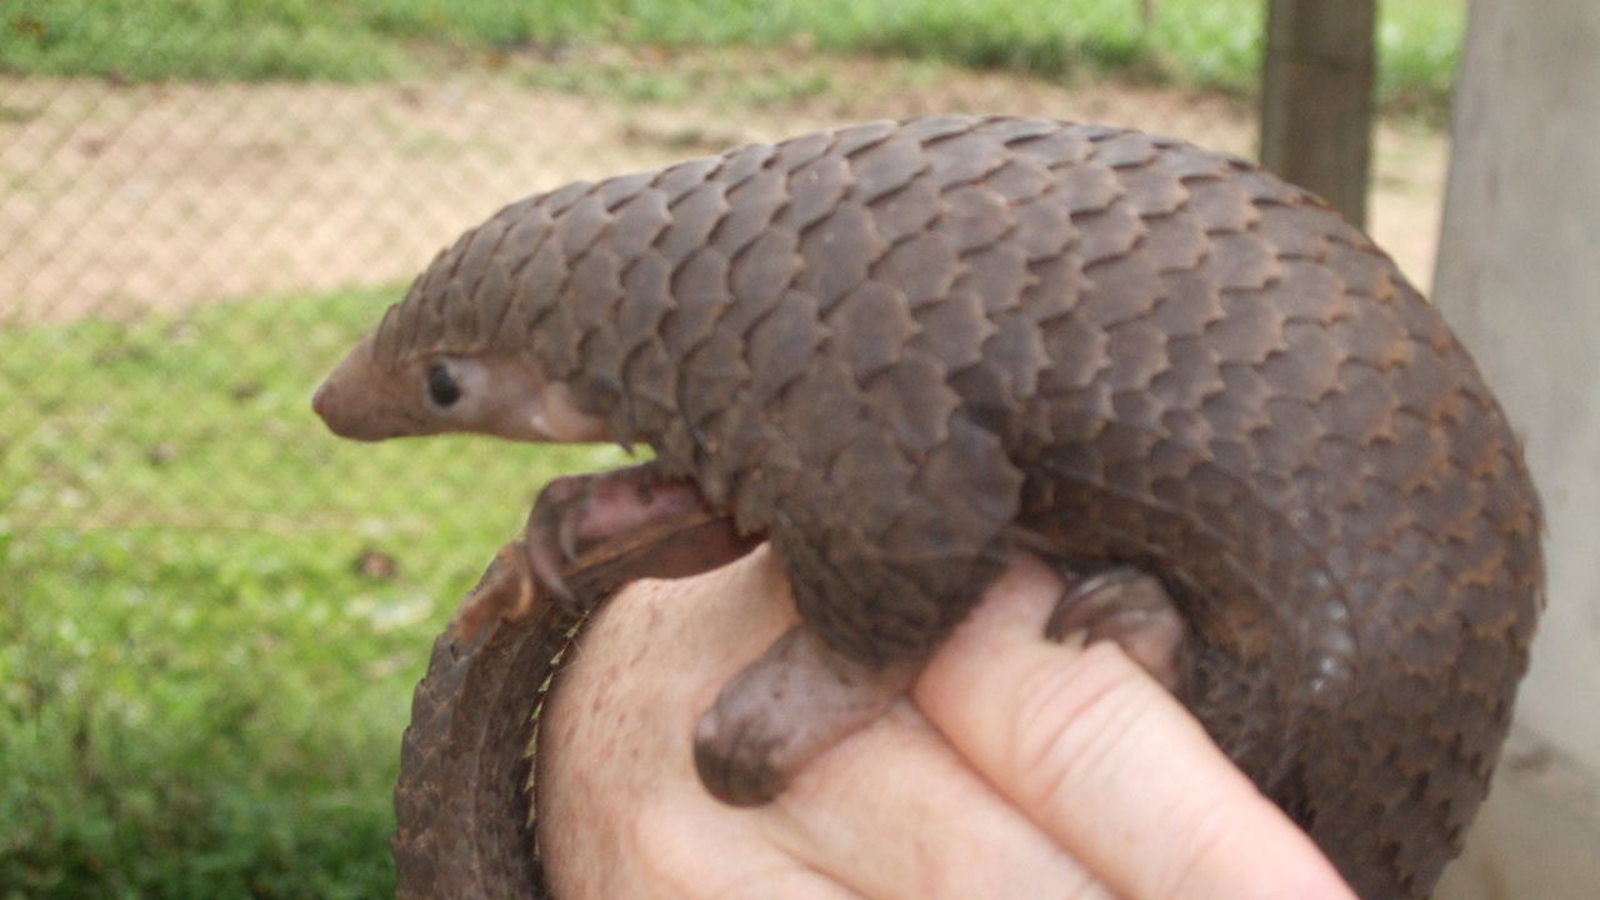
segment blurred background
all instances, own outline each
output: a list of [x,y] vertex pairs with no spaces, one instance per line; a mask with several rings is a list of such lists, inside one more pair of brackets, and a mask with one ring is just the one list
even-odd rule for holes
[[[524,448],[465,439],[360,446],[331,438],[308,409],[310,390],[439,249],[502,205],[533,192],[846,122],[930,112],[1007,112],[1138,126],[1251,157],[1257,154],[1267,4],[1250,0],[269,0],[9,0],[0,7],[0,510],[0,896],[365,897],[392,894],[390,795],[411,693],[433,637],[496,548],[518,530],[537,486],[554,473],[616,464],[617,450]],[[1365,188],[1368,227],[1424,290],[1433,282],[1449,156],[1451,100],[1466,31],[1465,0],[1390,0],[1378,6],[1373,164]],[[1569,771],[1561,743],[1532,738],[1517,751],[1526,771]],[[1594,796],[1578,777],[1578,816],[1593,812]],[[1503,878],[1492,859],[1472,884]]]

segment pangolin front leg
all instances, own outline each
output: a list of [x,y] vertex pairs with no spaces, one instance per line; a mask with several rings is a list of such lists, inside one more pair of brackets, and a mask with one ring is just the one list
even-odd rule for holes
[[567,612],[577,616],[587,611],[576,607],[604,596],[604,590],[574,591],[567,582],[574,571],[589,581],[599,576],[612,589],[634,577],[686,577],[732,561],[753,546],[755,541],[716,533],[704,540],[694,540],[697,526],[721,520],[724,532],[733,530],[724,513],[711,508],[692,482],[664,479],[652,464],[601,473],[554,478],[539,494],[521,536],[500,549],[474,589],[462,600],[450,627],[455,640],[470,643],[497,621],[518,619],[550,599],[567,606]]
[[709,509],[702,494],[691,482],[664,479],[651,463],[603,473],[560,477],[549,482],[539,494],[524,531],[526,562],[534,578],[553,595],[569,603],[573,596],[561,577],[561,569],[594,544],[623,535],[636,534],[654,525],[696,510]]

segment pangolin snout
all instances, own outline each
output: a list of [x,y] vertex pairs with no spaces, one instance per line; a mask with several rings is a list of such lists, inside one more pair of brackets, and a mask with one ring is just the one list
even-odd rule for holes
[[329,402],[330,387],[325,381],[317,388],[313,394],[311,403],[313,411],[327,423],[328,417],[327,409]]
[[368,414],[363,415],[359,404],[352,406],[331,379],[317,388],[311,399],[311,407],[331,432],[340,437],[361,441],[377,441],[396,436],[394,429],[382,427],[381,417]]

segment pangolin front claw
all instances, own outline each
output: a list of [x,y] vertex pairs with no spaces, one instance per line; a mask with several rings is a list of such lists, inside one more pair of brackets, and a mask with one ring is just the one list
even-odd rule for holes
[[528,519],[524,542],[528,567],[533,578],[554,597],[570,606],[577,601],[560,573],[568,564],[597,544],[703,508],[705,499],[691,482],[664,480],[653,466],[647,464],[603,473],[561,477],[550,482],[541,492]]
[[1116,643],[1132,658],[1169,689],[1175,687],[1179,679],[1178,656],[1185,632],[1184,620],[1166,589],[1158,579],[1136,568],[1120,566],[1071,581],[1045,625],[1045,637],[1058,643],[1073,633],[1083,633],[1086,642],[1110,640]]

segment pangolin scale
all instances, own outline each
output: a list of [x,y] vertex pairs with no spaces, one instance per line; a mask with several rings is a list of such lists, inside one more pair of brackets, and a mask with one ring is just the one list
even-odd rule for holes
[[947,116],[872,124],[752,146],[655,171],[570,186],[510,205],[442,254],[382,322],[372,347],[381,361],[432,353],[525,352],[625,443],[647,442],[668,474],[691,478],[746,531],[771,535],[806,621],[844,654],[875,663],[923,657],[966,611],[1020,536],[1080,566],[1129,564],[1159,576],[1189,623],[1176,690],[1226,752],[1312,835],[1363,897],[1427,895],[1482,800],[1507,726],[1542,596],[1539,508],[1516,439],[1466,351],[1386,255],[1312,196],[1245,162],[1139,132],[1035,120]]

